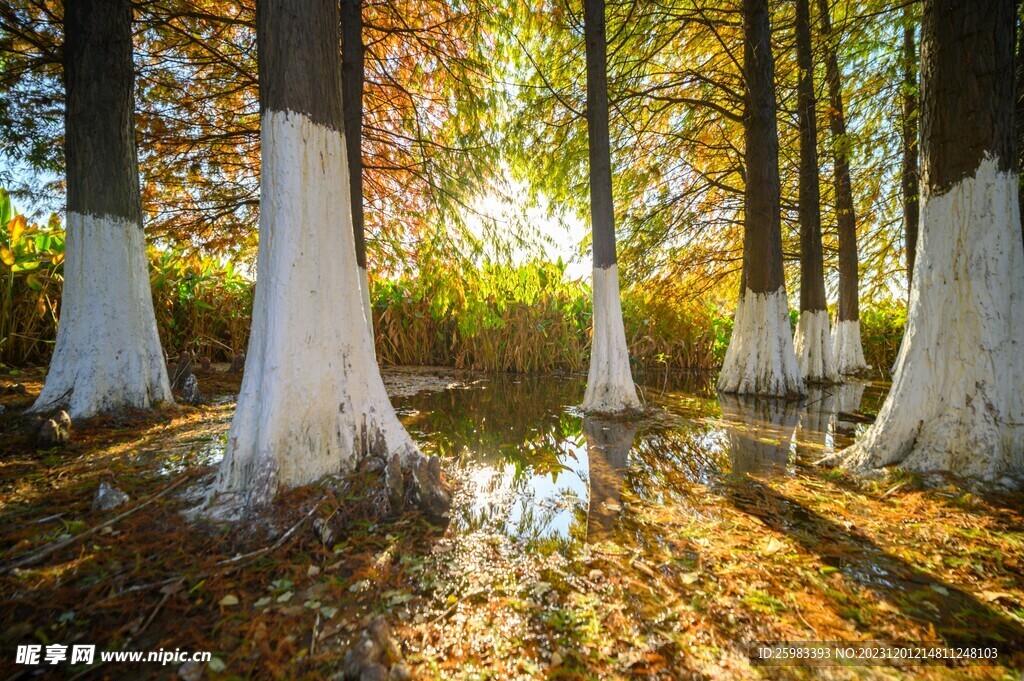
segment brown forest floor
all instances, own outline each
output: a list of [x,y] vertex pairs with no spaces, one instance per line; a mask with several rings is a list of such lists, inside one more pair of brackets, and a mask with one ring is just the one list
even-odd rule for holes
[[[176,484],[179,491],[213,470],[192,458],[226,434],[232,402],[100,418],[76,425],[71,445],[38,452],[18,429],[16,413],[41,389],[39,372],[0,375],[0,385],[22,382],[29,394],[0,397],[9,412],[0,418],[0,566],[8,566],[38,548],[71,535],[83,537],[31,566],[0,574],[0,676],[30,674],[12,663],[17,643],[94,643],[104,650],[211,650],[216,657],[208,678],[329,678],[339,670],[342,653],[374,613],[390,616],[416,678],[1021,678],[1024,661],[1024,504],[1021,497],[982,497],[950,487],[925,490],[910,476],[865,484],[840,473],[801,469],[793,476],[708,486],[677,480],[672,495],[656,506],[630,502],[627,540],[592,543],[574,550],[525,553],[499,537],[448,534],[413,515],[383,520],[359,502],[361,480],[344,499],[317,485],[281,497],[272,515],[278,529],[189,524],[180,513],[187,503],[176,493],[166,494],[106,528],[87,535],[88,530]],[[750,665],[744,647],[757,640],[972,640],[980,637],[1003,642],[999,667],[758,668]],[[171,678],[177,667],[111,665],[47,669],[52,678]],[[91,511],[92,494],[104,479],[132,495],[129,505],[106,514]],[[199,376],[204,390],[213,397],[234,395],[238,376]],[[310,512],[332,520],[338,537],[326,547],[311,530]],[[269,545],[277,548],[233,562],[223,562]],[[295,532],[279,542],[281,531],[298,526]]]

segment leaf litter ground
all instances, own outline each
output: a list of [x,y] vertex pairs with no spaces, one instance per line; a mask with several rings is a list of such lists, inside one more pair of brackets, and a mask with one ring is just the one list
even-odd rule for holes
[[[831,394],[814,395],[801,405],[719,400],[704,381],[653,378],[645,390],[651,413],[638,422],[592,421],[573,410],[583,394],[579,377],[500,377],[432,370],[391,370],[386,379],[397,410],[425,451],[440,455],[457,493],[448,527],[433,527],[415,514],[378,518],[370,478],[360,475],[286,492],[262,522],[234,525],[187,521],[185,491],[208,479],[223,448],[239,377],[215,370],[199,377],[210,404],[98,418],[76,424],[71,444],[45,452],[34,448],[18,416],[41,387],[41,372],[27,370],[2,376],[2,384],[23,383],[28,392],[0,397],[7,413],[0,417],[0,575],[2,669],[15,678],[36,678],[37,670],[13,664],[17,644],[92,643],[102,650],[196,650],[214,653],[209,665],[64,665],[43,669],[44,678],[329,678],[340,673],[343,653],[375,614],[389,617],[416,678],[500,679],[529,678],[1018,678],[1024,666],[1024,504],[1018,495],[981,494],[896,473],[871,482],[806,465],[832,448],[845,446],[876,410],[886,386],[862,386],[853,407]],[[987,642],[1001,649],[995,666],[757,667],[748,658],[752,644],[768,640]],[[130,494],[127,505],[103,513],[91,510],[92,497],[103,480]],[[332,532],[313,532],[321,517]]]

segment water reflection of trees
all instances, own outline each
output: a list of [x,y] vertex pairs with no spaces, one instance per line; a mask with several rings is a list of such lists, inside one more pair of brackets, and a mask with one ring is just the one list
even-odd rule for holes
[[863,384],[848,384],[810,395],[803,403],[723,395],[716,400],[697,393],[659,391],[659,411],[637,423],[582,417],[572,408],[582,398],[583,381],[574,377],[526,377],[494,376],[468,388],[416,395],[394,400],[406,424],[425,449],[456,463],[463,486],[451,520],[458,531],[483,531],[511,537],[525,551],[613,539],[614,535],[640,537],[628,510],[630,504],[683,506],[698,514],[715,513],[704,504],[698,491],[730,470],[737,473],[784,470],[794,452],[809,453],[831,445],[839,414],[857,411],[865,391]]
[[765,397],[719,394],[719,400],[721,405],[723,422],[728,433],[729,447],[732,473],[755,473],[773,470],[784,470],[788,463],[793,441],[793,437],[800,414],[798,402]]
[[583,429],[587,450],[589,466],[589,502],[587,518],[586,541],[592,543],[612,539],[615,520],[620,513],[623,484],[623,476],[628,466],[630,453],[638,427],[637,423],[597,418],[588,416],[583,421]]

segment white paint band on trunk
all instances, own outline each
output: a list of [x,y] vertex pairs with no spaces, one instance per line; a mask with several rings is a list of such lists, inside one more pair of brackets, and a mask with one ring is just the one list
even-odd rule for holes
[[86,417],[124,407],[148,408],[162,402],[172,402],[172,397],[156,324],[146,256],[144,231],[136,221],[112,216],[85,215],[70,211],[67,215],[63,290],[56,343],[43,390],[31,410],[41,412],[65,407],[72,418]]
[[830,320],[827,310],[804,310],[800,312],[795,335],[794,346],[800,372],[805,382],[828,384],[838,383],[840,379],[834,363],[831,345]]
[[370,294],[370,287],[367,269],[359,266],[359,283],[365,323],[371,340],[370,346],[376,361],[375,347],[374,343],[375,341],[373,321],[373,312]]
[[585,411],[597,413],[615,413],[633,410],[640,410],[641,406],[631,374],[622,313],[617,264],[606,268],[593,268],[593,338],[588,378],[583,405]]
[[877,419],[859,442],[836,458],[854,468],[876,468],[894,464],[916,471],[950,471],[964,476],[992,479],[1004,473],[1024,471],[1024,245],[1021,238],[1017,173],[999,171],[996,160],[987,157],[973,174],[942,194],[922,196],[920,234],[907,325],[891,389]]
[[313,482],[324,475],[348,471],[362,456],[399,457],[404,465],[422,455],[400,423],[388,399],[367,332],[352,226],[347,172],[344,135],[295,112],[265,112],[261,122],[262,156],[259,244],[252,328],[243,382],[216,485],[217,492],[238,493],[248,506],[268,502],[279,489]]
[[756,293],[748,288],[739,300],[732,334],[718,382],[718,390],[727,393],[772,395],[779,396],[803,394],[803,382],[795,355],[788,313],[788,303],[784,287],[770,293]]
[[848,375],[860,373],[870,369],[865,360],[863,353],[859,320],[842,320],[837,322],[833,330],[833,352],[835,359],[837,371],[841,374]]

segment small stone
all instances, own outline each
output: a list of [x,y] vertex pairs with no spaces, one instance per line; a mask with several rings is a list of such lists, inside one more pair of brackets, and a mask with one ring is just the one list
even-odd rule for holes
[[199,389],[198,381],[194,373],[190,373],[183,381],[181,389],[182,395],[186,402],[192,405],[196,405],[201,404],[203,400],[203,396]]
[[561,665],[563,661],[562,655],[557,651],[552,654],[550,661],[552,667],[557,667]]
[[329,546],[333,545],[334,532],[325,519],[317,517],[312,524],[312,528],[314,533],[324,546]]
[[319,566],[314,565],[310,565],[307,570],[307,576],[314,577],[320,574],[321,570]]
[[389,675],[387,668],[377,662],[364,668],[360,674],[359,681],[388,681]]
[[199,681],[202,679],[204,671],[204,667],[201,663],[189,661],[185,663],[178,668],[178,676],[185,681]]
[[370,624],[367,630],[367,634],[375,641],[382,651],[383,659],[389,664],[393,664],[402,660],[402,652],[399,644],[393,635],[391,628],[384,617],[376,617]]
[[349,681],[359,681],[363,670],[370,665],[378,663],[381,659],[381,651],[375,642],[366,636],[364,632],[356,643],[345,653],[343,665],[344,678]]
[[405,664],[400,662],[394,665],[391,669],[388,679],[390,681],[411,681],[412,677],[411,671],[409,669]]
[[66,413],[62,411],[54,418],[48,419],[43,422],[36,434],[36,442],[38,447],[46,449],[55,447],[66,443],[70,438],[70,434],[71,423],[70,418]]
[[228,606],[234,606],[239,604],[239,599],[235,595],[231,594],[226,594],[218,603],[219,605],[227,607]]
[[92,509],[95,511],[105,512],[127,503],[130,499],[129,495],[105,482],[101,482],[93,501]]

